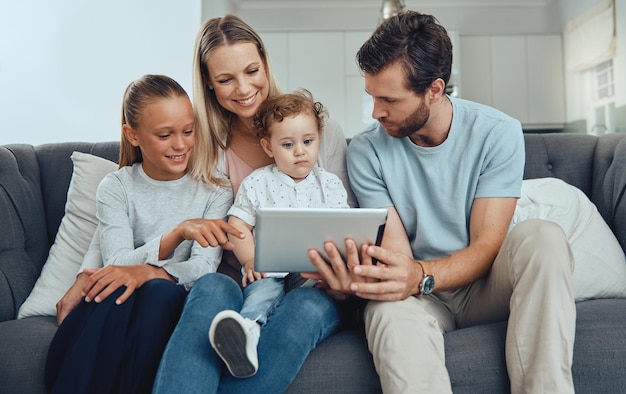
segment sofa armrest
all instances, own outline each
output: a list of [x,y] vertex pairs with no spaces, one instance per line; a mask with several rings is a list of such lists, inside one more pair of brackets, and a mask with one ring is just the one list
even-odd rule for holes
[[39,275],[41,269],[47,258],[49,246],[46,230],[46,224],[40,182],[40,175],[36,155],[32,146],[21,144],[0,146],[0,210],[1,214],[0,237],[0,321],[4,321],[14,319],[20,306],[29,294]]
[[593,164],[593,188],[591,198],[598,210],[615,234],[623,249],[626,251],[626,134],[607,134],[599,137]]

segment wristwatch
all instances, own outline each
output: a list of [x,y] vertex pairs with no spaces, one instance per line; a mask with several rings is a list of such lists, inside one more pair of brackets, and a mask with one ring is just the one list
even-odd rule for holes
[[424,295],[422,296],[430,295],[433,291],[435,283],[434,276],[427,273],[425,268],[421,261],[417,260],[415,261],[419,264],[423,271],[424,275],[421,282],[419,286],[419,291],[420,289],[419,295]]

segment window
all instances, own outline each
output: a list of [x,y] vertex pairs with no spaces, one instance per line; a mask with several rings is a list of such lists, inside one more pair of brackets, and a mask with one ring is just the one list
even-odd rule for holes
[[588,134],[601,135],[615,131],[615,94],[614,75],[613,60],[611,59],[590,69],[585,73],[588,81],[587,86],[589,90],[587,97],[591,98],[587,104]]
[[614,0],[604,0],[599,3],[574,19],[568,22],[564,33],[566,62],[566,67],[571,70],[582,72],[591,68],[614,57],[616,53],[615,19]]
[[596,99],[600,100],[613,97],[614,95],[613,72],[613,63],[612,59],[595,67],[594,71],[595,77],[595,85]]

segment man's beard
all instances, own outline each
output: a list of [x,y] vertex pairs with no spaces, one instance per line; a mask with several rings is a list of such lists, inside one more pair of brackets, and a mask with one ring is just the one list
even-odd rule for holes
[[421,102],[418,108],[411,114],[402,121],[398,126],[397,130],[386,130],[389,135],[395,138],[404,138],[409,136],[417,132],[426,124],[428,120],[430,115],[430,111],[424,103],[425,102]]

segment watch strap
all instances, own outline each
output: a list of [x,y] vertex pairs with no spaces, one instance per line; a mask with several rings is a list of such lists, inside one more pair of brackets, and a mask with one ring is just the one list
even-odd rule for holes
[[416,261],[420,266],[422,269],[423,273],[423,277],[425,277],[429,275],[429,274],[426,270],[424,265],[420,260],[416,260]]
[[422,295],[423,291],[424,283],[424,281],[429,275],[425,268],[424,264],[419,260],[414,260],[420,265],[421,269],[422,267],[423,275],[418,286],[419,288],[419,294],[417,295]]

